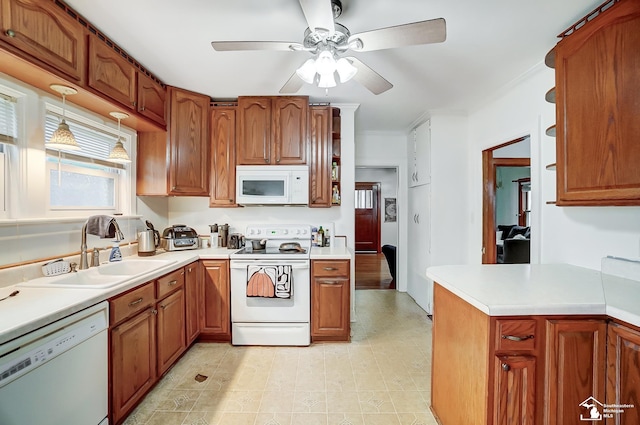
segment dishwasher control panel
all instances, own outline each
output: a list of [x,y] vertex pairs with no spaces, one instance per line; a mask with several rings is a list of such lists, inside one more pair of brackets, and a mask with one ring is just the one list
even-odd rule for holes
[[15,347],[1,347],[0,356],[0,389],[34,369],[88,339],[107,328],[107,315],[102,313],[97,313],[56,330],[56,322],[42,329],[51,327],[50,333],[34,340],[19,341],[30,335],[19,338]]

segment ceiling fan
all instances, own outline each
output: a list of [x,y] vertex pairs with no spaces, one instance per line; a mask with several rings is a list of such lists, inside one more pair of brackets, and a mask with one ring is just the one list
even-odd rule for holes
[[212,47],[217,51],[239,51],[262,50],[287,51],[306,51],[315,56],[296,70],[280,90],[280,93],[295,93],[301,88],[304,82],[311,84],[317,83],[319,87],[327,88],[336,86],[335,77],[336,72],[342,84],[352,78],[377,95],[389,90],[393,85],[360,60],[352,56],[344,56],[348,51],[363,52],[415,45],[444,42],[446,38],[446,24],[444,19],[439,18],[372,30],[352,35],[347,28],[334,20],[342,14],[342,4],[340,0],[299,0],[302,9],[309,27],[305,30],[303,42],[249,41],[212,41]]

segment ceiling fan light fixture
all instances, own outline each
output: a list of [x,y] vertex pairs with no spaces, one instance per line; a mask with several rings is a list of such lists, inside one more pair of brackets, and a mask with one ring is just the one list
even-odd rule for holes
[[337,85],[335,79],[334,74],[332,71],[331,73],[319,74],[320,78],[318,83],[318,87],[323,88],[331,88],[336,86]]
[[344,58],[340,58],[336,63],[336,70],[338,74],[341,83],[345,83],[355,76],[358,70],[356,67],[351,64],[348,60]]
[[323,50],[318,56],[316,63],[316,69],[317,73],[323,76],[327,74],[333,74],[336,69],[336,61],[332,53],[327,50]]
[[316,72],[316,64],[314,59],[307,59],[301,67],[296,70],[296,74],[307,84],[313,84],[315,78]]

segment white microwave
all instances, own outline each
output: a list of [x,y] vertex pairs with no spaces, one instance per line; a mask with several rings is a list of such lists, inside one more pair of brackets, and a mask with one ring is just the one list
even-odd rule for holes
[[236,203],[242,205],[307,205],[309,190],[309,166],[274,166],[270,165],[264,166],[259,166],[236,166]]

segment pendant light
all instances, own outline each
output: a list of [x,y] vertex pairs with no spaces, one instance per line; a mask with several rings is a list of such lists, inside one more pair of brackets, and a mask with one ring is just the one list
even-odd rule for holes
[[49,88],[61,94],[63,102],[62,107],[62,119],[58,127],[54,132],[50,140],[45,143],[45,147],[55,149],[72,151],[81,149],[80,145],[78,144],[70,130],[65,120],[65,114],[66,96],[77,94],[77,90],[71,87],[56,84],[52,84]]
[[109,161],[120,163],[130,163],[131,160],[121,140],[121,120],[129,117],[129,115],[125,113],[119,112],[110,112],[110,115],[118,120],[118,127],[117,140],[115,144],[108,157]]

